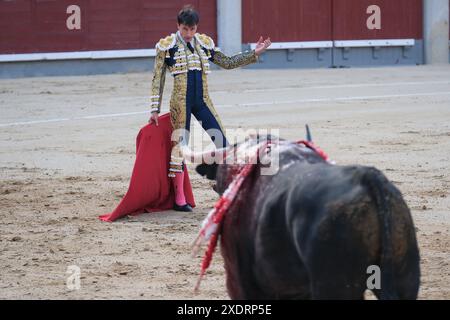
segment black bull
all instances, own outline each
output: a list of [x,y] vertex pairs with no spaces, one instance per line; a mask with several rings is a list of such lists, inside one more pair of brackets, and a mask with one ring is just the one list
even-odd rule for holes
[[[274,175],[261,175],[261,164],[256,168],[244,183],[236,201],[225,217],[221,231],[221,250],[225,265],[228,295],[233,299],[362,299],[368,282],[375,286],[370,288],[379,299],[417,299],[420,280],[419,252],[411,214],[399,190],[379,171],[372,167],[331,165],[309,149],[293,143],[285,143],[278,149],[280,170]],[[236,174],[236,165],[223,164],[201,165],[197,166],[198,173],[216,181],[215,190],[221,195]],[[376,285],[376,270],[369,266],[378,266],[381,286]]]

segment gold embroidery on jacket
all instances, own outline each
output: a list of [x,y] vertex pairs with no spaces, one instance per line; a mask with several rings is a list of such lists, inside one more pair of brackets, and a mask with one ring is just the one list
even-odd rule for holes
[[152,85],[150,101],[150,107],[152,112],[155,111],[160,112],[162,98],[165,81],[166,70],[167,66],[165,63],[165,52],[157,49],[154,66],[153,76],[152,81]]
[[248,64],[257,62],[257,57],[254,50],[250,51],[245,51],[247,52],[237,54],[230,57],[227,56],[220,51],[216,49],[214,52],[213,62],[223,68],[228,69],[232,69],[248,65]]
[[160,39],[156,45],[156,49],[158,49],[162,51],[166,51],[174,47],[174,46],[176,42],[176,35],[172,33],[172,34],[164,38]]
[[[170,102],[170,117],[173,130],[172,139],[171,162],[177,163],[174,165],[174,169],[181,170],[181,161],[179,160],[182,156],[180,145],[180,142],[183,137],[182,133],[179,129],[185,129],[186,123],[186,104],[187,82],[187,73],[182,73],[174,77],[174,85]],[[169,176],[172,176],[174,170],[170,170]]]
[[196,33],[194,36],[201,46],[209,50],[211,50],[215,48],[215,46],[214,42],[212,38],[204,34],[200,34]]

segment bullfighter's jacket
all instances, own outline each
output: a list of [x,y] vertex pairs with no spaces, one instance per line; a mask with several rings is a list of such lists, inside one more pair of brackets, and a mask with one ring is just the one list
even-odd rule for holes
[[[197,71],[201,72],[201,82],[204,102],[219,124],[224,133],[222,125],[208,93],[207,75],[211,72],[210,63],[211,62],[225,69],[231,69],[244,66],[258,61],[254,50],[248,51],[234,55],[230,57],[221,52],[215,45],[213,39],[204,34],[195,33],[194,38],[194,52],[188,49],[186,44],[179,34],[173,34],[161,39],[156,45],[156,56],[155,60],[150,101],[151,112],[160,112],[166,73],[167,69],[174,78],[174,83],[173,90],[170,101],[170,117],[172,125],[174,131],[181,128],[185,128],[186,122],[186,99],[188,87],[188,73],[191,71]],[[174,140],[171,156],[170,169],[172,173],[182,171],[182,157],[179,143]]]

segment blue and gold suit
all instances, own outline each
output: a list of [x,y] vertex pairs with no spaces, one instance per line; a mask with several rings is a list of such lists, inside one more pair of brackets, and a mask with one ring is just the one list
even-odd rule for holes
[[[218,115],[213,105],[208,92],[207,76],[210,72],[210,61],[225,69],[231,69],[257,62],[257,56],[254,50],[242,53],[229,57],[222,53],[215,45],[211,38],[203,34],[195,34],[193,41],[194,45],[186,43],[178,33],[162,38],[156,45],[156,55],[152,82],[151,103],[151,112],[160,111],[166,72],[168,70],[174,78],[174,85],[170,103],[170,114],[171,122],[174,132],[178,129],[190,130],[191,113],[199,120],[205,130],[216,129],[222,133],[222,139],[215,139],[214,142],[218,148],[228,145],[223,128]],[[188,137],[176,136],[173,142],[169,171],[169,177],[173,177],[176,172],[182,172],[183,161],[180,143],[187,143]]]

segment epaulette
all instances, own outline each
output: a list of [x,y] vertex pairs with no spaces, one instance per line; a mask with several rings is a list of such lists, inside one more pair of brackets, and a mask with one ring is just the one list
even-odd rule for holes
[[204,34],[199,34],[197,33],[196,32],[195,37],[201,46],[207,49],[211,49],[210,50],[215,48],[215,46],[214,42],[212,38]]
[[174,47],[176,43],[176,35],[172,33],[172,34],[164,38],[160,39],[158,43],[156,44],[156,48],[162,51],[166,51]]

